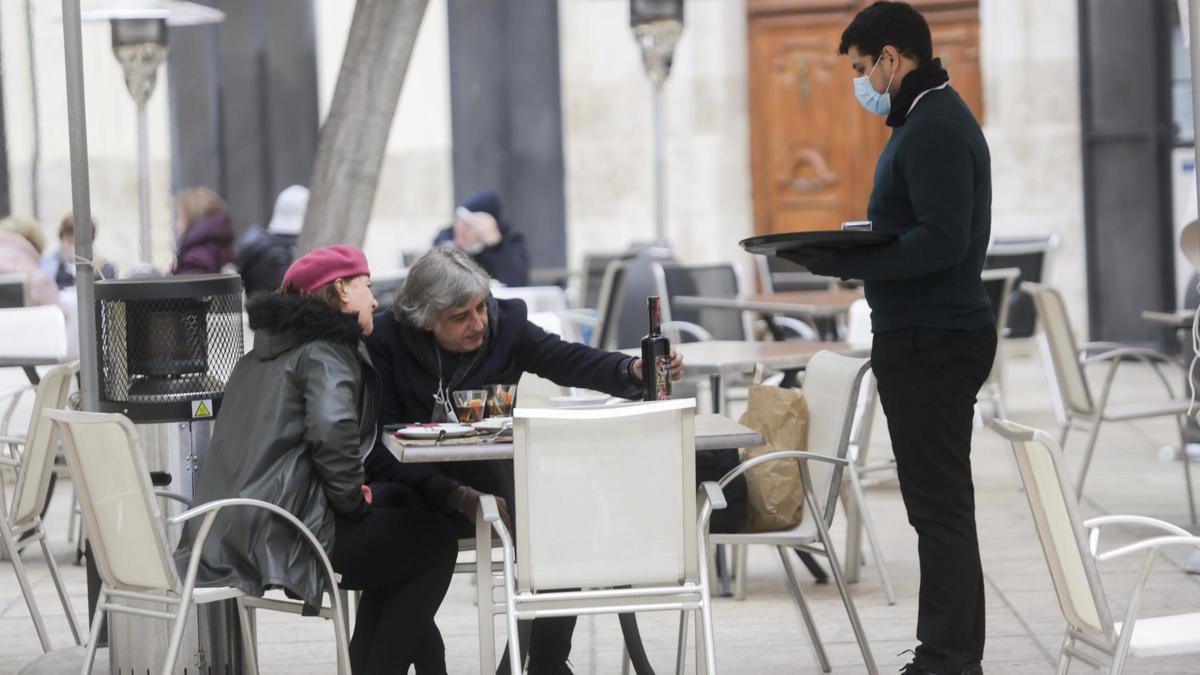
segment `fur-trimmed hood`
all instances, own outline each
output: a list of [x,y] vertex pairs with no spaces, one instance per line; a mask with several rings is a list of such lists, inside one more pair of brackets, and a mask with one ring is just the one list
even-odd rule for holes
[[[357,346],[365,335],[354,314],[337,311],[317,300],[297,295],[272,292],[264,292],[251,296],[246,305],[250,328],[256,332],[255,352],[262,343],[266,351],[263,356],[270,358],[301,344],[317,341],[326,341]],[[260,337],[264,332],[266,339]]]

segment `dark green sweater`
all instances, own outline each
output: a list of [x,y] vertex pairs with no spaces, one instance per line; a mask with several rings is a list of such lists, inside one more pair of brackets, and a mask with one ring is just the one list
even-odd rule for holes
[[840,253],[830,261],[829,270],[842,277],[864,280],[866,297],[872,310],[872,322],[874,333],[913,327],[964,329],[984,327],[994,320],[980,276],[990,235],[991,187],[989,150],[982,130],[963,100],[950,86],[928,92],[917,103],[901,126],[896,127],[878,160],[867,214],[876,231],[895,232],[900,238],[886,246]]

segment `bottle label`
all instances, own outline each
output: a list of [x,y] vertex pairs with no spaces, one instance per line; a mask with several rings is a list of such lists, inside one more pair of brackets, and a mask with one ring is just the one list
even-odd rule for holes
[[655,361],[654,373],[655,379],[655,391],[657,400],[671,400],[671,368],[669,356],[656,356]]

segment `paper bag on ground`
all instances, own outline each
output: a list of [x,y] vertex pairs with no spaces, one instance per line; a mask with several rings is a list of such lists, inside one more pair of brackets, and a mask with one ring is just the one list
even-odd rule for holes
[[[740,423],[762,433],[765,445],[741,449],[740,454],[743,462],[766,453],[785,450],[805,451],[807,447],[808,413],[804,396],[797,390],[755,385],[749,388],[748,410],[740,419]],[[799,470],[796,461],[780,460],[757,466],[746,472],[748,495],[748,516],[743,532],[758,532],[788,529],[799,524],[803,515],[804,492]]]

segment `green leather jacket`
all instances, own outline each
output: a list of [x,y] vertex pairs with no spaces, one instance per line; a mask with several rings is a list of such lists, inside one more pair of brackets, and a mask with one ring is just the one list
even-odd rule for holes
[[[337,312],[314,300],[276,294],[255,295],[247,305],[251,328],[255,330],[254,348],[235,365],[199,472],[195,504],[235,497],[260,499],[283,507],[300,519],[317,537],[328,555],[333,551],[334,515],[349,519],[362,518],[368,507],[360,491],[364,481],[363,460],[375,443],[380,381],[362,344],[362,331],[353,315]],[[221,511],[204,546],[198,576],[200,586],[232,586],[257,596],[268,588],[282,588],[314,609],[321,604],[325,574],[311,548],[289,524],[261,509],[233,507]],[[200,519],[189,522],[175,559],[183,575]]]

